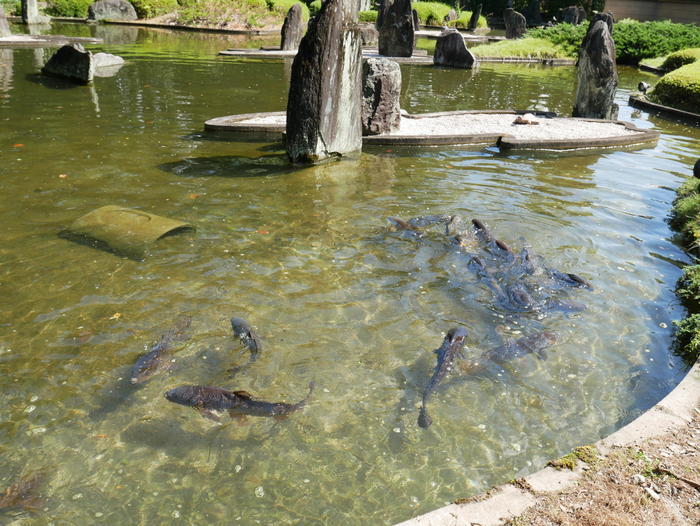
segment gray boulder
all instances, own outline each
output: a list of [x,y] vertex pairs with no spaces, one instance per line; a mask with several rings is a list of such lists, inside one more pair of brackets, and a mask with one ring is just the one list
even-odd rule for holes
[[302,8],[300,4],[296,3],[288,11],[283,23],[281,31],[281,50],[296,50],[298,47],[304,34],[304,25],[302,17]]
[[93,80],[95,69],[95,65],[92,53],[86,50],[79,44],[63,45],[54,55],[53,54],[42,69],[42,73],[48,75],[62,77],[81,84],[87,84]]
[[100,52],[93,54],[93,61],[95,66],[94,75],[96,77],[110,77],[115,75],[123,65],[125,62],[123,58],[112,54]]
[[373,24],[360,24],[361,42],[362,46],[376,46],[378,42],[378,32],[376,28]]
[[2,5],[0,5],[0,38],[10,36],[11,34],[10,28]]
[[398,129],[400,125],[401,70],[397,63],[386,58],[369,58],[363,64],[363,93],[361,119],[363,135],[376,135],[393,131]]
[[615,93],[618,83],[615,56],[615,45],[605,20],[597,20],[587,33],[580,48],[577,66],[577,74],[578,82],[573,113],[573,117],[579,117],[603,119],[617,119],[618,107],[614,102]]
[[587,16],[586,10],[581,7],[575,6],[570,6],[561,10],[561,20],[565,23],[569,23],[574,25],[578,25],[582,23],[586,20]]
[[468,50],[463,37],[457,30],[443,32],[438,38],[434,54],[433,59],[435,65],[462,68],[471,68],[477,65],[477,61],[474,55]]
[[383,6],[383,12],[381,18],[381,26],[378,27],[379,33],[379,43],[378,41],[379,54],[384,56],[407,57],[412,56],[414,45],[414,28],[413,11],[411,5],[411,0],[385,0]]
[[472,31],[476,29],[478,25],[478,21],[481,15],[483,4],[479,3],[473,11],[468,24],[468,29]]
[[526,18],[520,13],[511,8],[507,8],[504,12],[504,18],[506,35],[506,39],[514,39],[521,38],[526,32]]
[[120,20],[135,20],[138,18],[135,10],[132,4],[126,0],[99,0],[88,6],[88,20],[101,20],[105,19]]
[[357,19],[357,4],[341,0],[326,0],[318,13],[309,23],[308,29],[300,44],[292,65],[286,120],[286,151],[291,161],[297,163],[314,163],[360,151],[362,146],[361,111],[361,39]]

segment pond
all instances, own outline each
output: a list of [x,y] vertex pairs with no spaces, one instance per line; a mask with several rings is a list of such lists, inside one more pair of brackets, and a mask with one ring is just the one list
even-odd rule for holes
[[[617,430],[669,392],[689,367],[670,350],[673,321],[685,316],[672,291],[686,258],[665,222],[674,193],[700,154],[698,129],[662,120],[626,106],[627,95],[646,74],[620,67],[621,118],[662,132],[657,146],[639,149],[505,154],[494,148],[367,149],[359,159],[311,168],[290,168],[279,145],[216,141],[201,134],[204,121],[217,115],[284,110],[290,63],[218,58],[218,50],[245,44],[235,37],[146,29],[56,24],[54,33],[104,36],[105,43],[91,49],[116,53],[128,62],[114,77],[96,78],[93,87],[71,87],[36,75],[49,50],[0,50],[0,173],[2,177],[0,248],[0,379],[4,400],[0,415],[0,486],[6,487],[24,473],[47,473],[39,511],[5,510],[1,520],[25,524],[176,524],[391,524],[544,467],[546,461]],[[590,280],[594,290],[569,289],[563,298],[587,305],[581,312],[513,313],[500,308],[464,258],[438,235],[416,240],[388,231],[387,216],[407,218],[429,214],[454,214],[486,221],[498,237],[518,250],[526,244],[552,267]],[[574,68],[485,64],[476,72],[403,65],[402,107],[412,113],[464,109],[540,109],[569,114],[573,101]],[[142,260],[125,258],[64,239],[57,234],[79,216],[107,204],[131,207],[196,224],[197,231],[157,241]],[[543,360],[532,354],[478,374],[455,374],[430,400],[431,428],[417,426],[418,407],[445,332],[456,325],[468,329],[466,354],[473,357],[506,341],[546,329],[559,335]],[[283,420],[263,418],[214,422],[164,399],[164,391],[181,384],[205,384],[246,391],[270,401],[303,399],[312,380],[317,387],[306,407]],[[173,345],[174,368],[137,387],[128,382],[132,364],[184,315],[192,318],[188,338]],[[230,317],[241,316],[255,326],[264,346],[259,359],[231,379],[228,370],[249,358],[231,334]]]

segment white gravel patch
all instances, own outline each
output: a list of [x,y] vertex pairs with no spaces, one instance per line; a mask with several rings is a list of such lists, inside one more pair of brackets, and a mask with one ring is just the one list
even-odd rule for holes
[[[521,140],[549,140],[592,139],[621,136],[638,133],[628,129],[623,125],[610,122],[593,122],[579,119],[560,117],[549,118],[527,114],[521,115],[522,119],[538,124],[513,124],[518,116],[513,114],[470,113],[468,114],[433,116],[420,118],[409,118],[404,115],[401,120],[400,129],[386,136],[432,136],[489,134],[494,135],[509,135]],[[285,115],[255,117],[237,123],[242,124],[250,124],[284,126],[286,121]]]

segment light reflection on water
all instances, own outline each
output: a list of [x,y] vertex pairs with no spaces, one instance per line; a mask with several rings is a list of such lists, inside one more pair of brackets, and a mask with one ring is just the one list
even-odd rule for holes
[[[671,291],[685,257],[672,243],[664,220],[677,187],[698,155],[698,130],[638,114],[624,105],[625,92],[637,83],[637,72],[621,69],[621,117],[663,131],[656,148],[580,153],[501,153],[493,148],[370,149],[358,160],[302,169],[290,169],[275,146],[207,140],[199,132],[205,119],[226,114],[283,109],[286,89],[285,63],[226,60],[214,55],[229,39],[130,29],[112,32],[102,50],[124,56],[128,62],[115,77],[94,80],[101,112],[96,113],[89,88],[56,89],[31,79],[37,69],[32,51],[14,51],[0,110],[3,193],[0,199],[0,290],[0,375],[5,400],[0,415],[2,486],[24,470],[47,470],[46,511],[26,515],[14,510],[2,516],[32,524],[94,523],[97,519],[124,524],[161,522],[271,524],[392,523],[533,470],[574,446],[605,435],[657,401],[681,379],[686,366],[668,350],[672,321],[684,315]],[[386,231],[386,216],[410,217],[432,213],[457,213],[486,220],[500,238],[518,249],[526,242],[552,266],[593,281],[595,291],[571,290],[567,296],[588,306],[582,313],[514,314],[494,309],[490,293],[438,234],[419,242]],[[477,74],[421,67],[404,67],[403,106],[411,112],[472,108],[538,108],[565,113],[570,110],[572,70],[484,65]],[[130,206],[197,224],[197,232],[156,243],[142,262],[125,259],[64,240],[56,234],[78,216],[105,204]],[[459,323],[469,328],[468,353],[477,354],[507,339],[545,328],[561,336],[544,361],[531,356],[477,375],[453,379],[431,402],[432,427],[417,428],[417,405],[434,366],[433,353],[446,330]],[[164,390],[182,383],[202,383],[249,391],[265,399],[295,401],[303,397],[310,379],[318,386],[309,407],[283,421],[260,419],[217,425],[163,399]],[[136,389],[126,381],[132,363],[183,314],[192,315],[192,338],[175,346],[175,368]],[[248,357],[232,339],[228,320],[234,314],[256,325],[265,345],[260,359],[232,382],[225,371]],[[87,32],[86,25],[59,29]]]

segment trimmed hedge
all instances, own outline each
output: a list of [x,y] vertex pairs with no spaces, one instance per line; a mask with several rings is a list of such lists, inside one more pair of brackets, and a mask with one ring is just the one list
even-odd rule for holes
[[[452,27],[463,28],[468,28],[472,13],[471,11],[462,11],[457,19],[448,23],[448,25]],[[482,15],[478,18],[477,28],[484,28],[488,27],[487,19]]]
[[[696,113],[700,113],[700,59],[696,57],[694,61],[678,68],[663,76],[657,83],[649,95],[650,100],[679,109]],[[696,51],[700,57],[700,49],[692,51]]]
[[545,39],[525,38],[514,40],[504,40],[499,42],[471,47],[470,50],[478,57],[510,57],[547,59],[554,58],[568,58],[564,50],[560,47]]
[[679,68],[687,64],[690,64],[700,59],[700,48],[693,48],[691,49],[686,49],[672,53],[666,57],[659,67],[669,72]]
[[419,1],[412,4],[418,15],[419,20],[422,25],[427,25],[442,26],[445,19],[453,8],[449,5],[438,2],[429,2]]
[[359,12],[359,21],[366,23],[375,23],[377,19],[378,15],[378,11],[372,10],[367,11],[363,11]]
[[304,21],[308,21],[310,17],[310,11],[308,6],[303,2],[299,0],[267,0],[267,5],[270,11],[280,14],[284,17],[292,6],[298,3],[301,5],[302,13],[302,18]]
[[[700,47],[700,26],[693,24],[678,24],[667,21],[640,22],[631,20],[623,20],[614,25],[613,36],[616,46],[616,56],[619,63],[636,65],[641,59],[662,56],[686,48]],[[547,39],[563,47],[572,56],[576,56],[582,40],[587,30],[587,24],[576,26],[568,24],[559,24],[550,28],[535,28],[529,30],[528,35],[534,37]]]
[[[94,0],[49,0],[45,9],[45,13],[52,16],[75,17],[82,18],[86,18],[88,13],[88,7],[92,4]],[[21,15],[21,6],[19,12]]]

